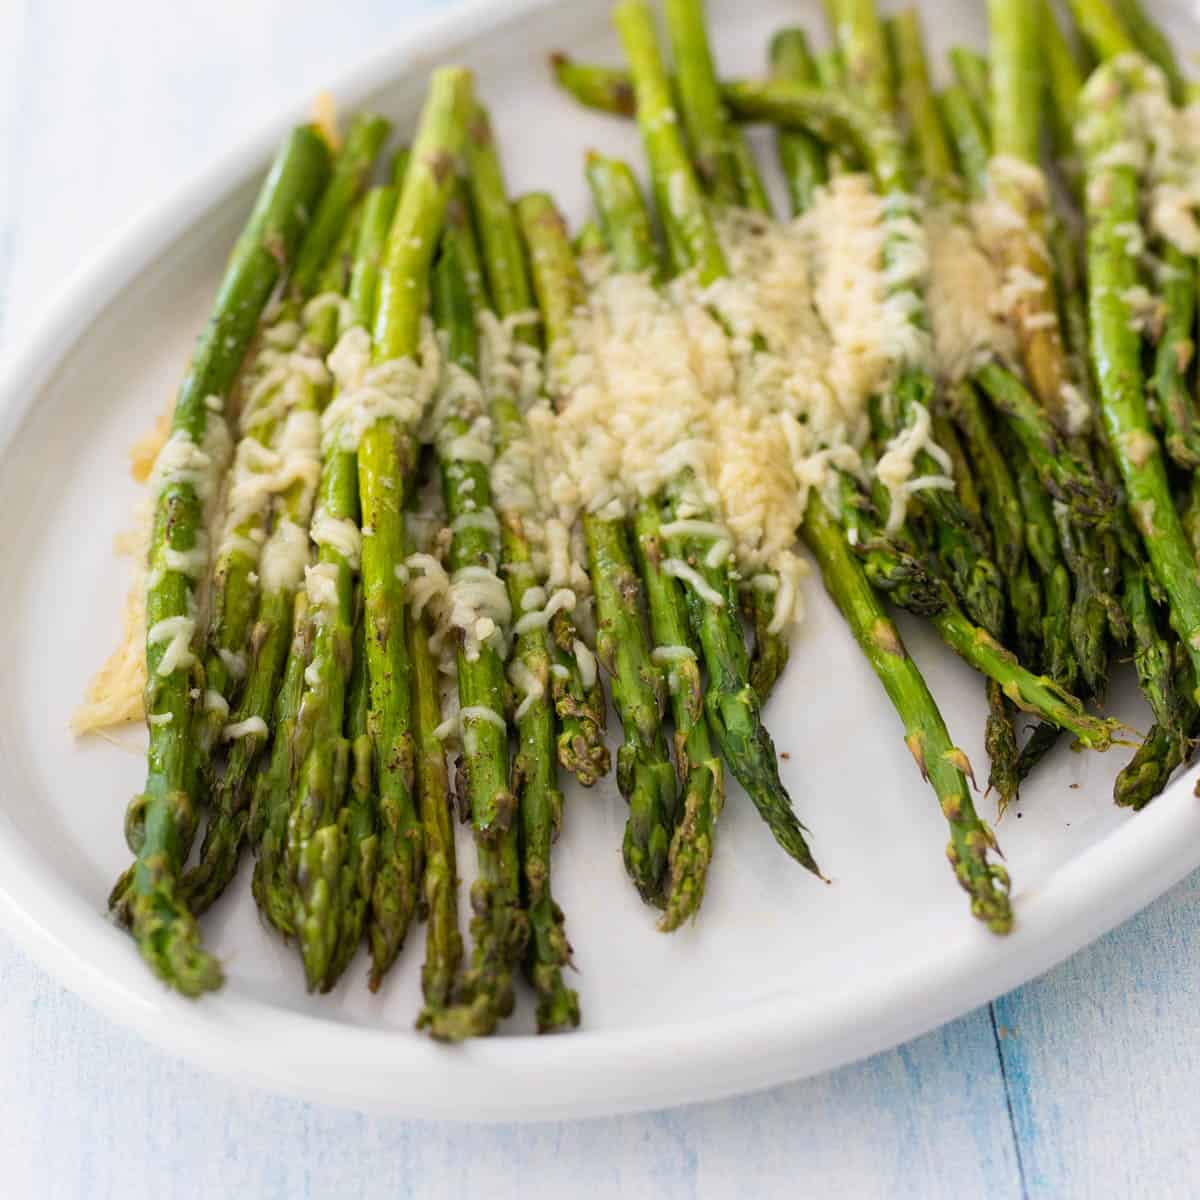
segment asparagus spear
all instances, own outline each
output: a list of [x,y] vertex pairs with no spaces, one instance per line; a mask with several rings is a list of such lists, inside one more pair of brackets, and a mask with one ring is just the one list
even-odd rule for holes
[[[1007,898],[1008,880],[1003,867],[994,867],[986,862],[987,846],[994,843],[991,833],[974,812],[965,772],[961,768],[935,702],[917,668],[905,652],[899,634],[869,582],[864,565],[815,493],[807,504],[802,533],[829,590],[906,726],[906,743],[914,753],[924,777],[936,782],[935,793],[951,827],[952,841],[948,851],[958,879],[972,897],[972,911],[998,933],[1010,929],[1012,917]],[[814,140],[797,144],[797,149],[819,160],[804,175],[818,175],[825,169],[823,147]],[[802,212],[811,193],[803,187],[791,187],[795,212]],[[793,173],[781,136],[778,149],[785,176]],[[949,805],[942,800],[945,793],[955,797]],[[982,844],[983,860],[977,853]]]
[[362,940],[373,885],[378,848],[371,741],[367,730],[368,694],[366,670],[366,651],[360,613],[360,620],[353,637],[353,664],[347,690],[345,738],[349,746],[348,779],[343,807],[337,816],[342,850],[336,901],[338,920],[327,971],[321,985],[323,991],[331,990],[354,956]]
[[[777,153],[789,192],[793,212],[798,214],[810,208],[816,191],[829,177],[822,144],[808,132],[780,128],[776,135]],[[816,83],[816,70],[803,29],[797,27],[780,30],[770,41],[769,58],[772,77],[804,84]]]
[[[976,470],[1000,575],[1006,580],[1015,643],[1022,661],[1035,667],[1041,659],[1040,634],[1041,610],[1040,589],[1027,568],[1019,500],[1006,461],[996,450],[987,415],[972,384],[959,380],[944,391],[949,407],[971,448],[971,463],[956,469],[955,476],[960,495]],[[903,98],[924,174],[934,194],[950,204],[950,212],[956,216],[961,187],[954,174],[951,151],[929,83],[920,24],[914,9],[900,11],[888,25]],[[1015,734],[994,687],[988,689],[993,711],[989,719],[990,739],[1000,758],[993,756],[993,784],[1000,792],[1002,806],[1015,796]],[[940,445],[951,450],[956,437],[938,432],[935,418],[935,435]],[[993,364],[990,369],[1004,377],[1009,374]],[[989,631],[1001,637],[1004,631],[995,627]]]
[[446,343],[449,367],[435,413],[435,434],[444,499],[452,533],[449,556],[453,587],[471,587],[484,595],[483,615],[457,633],[456,658],[463,749],[461,767],[476,843],[480,874],[471,891],[473,956],[460,999],[476,1026],[463,1030],[459,1011],[432,1017],[434,1035],[489,1034],[514,1005],[511,966],[521,961],[528,939],[528,918],[521,908],[519,830],[516,796],[510,789],[504,666],[512,619],[506,586],[495,571],[499,558],[499,528],[493,511],[487,465],[472,444],[490,431],[481,430],[484,400],[476,380],[479,372],[476,315],[468,278],[481,276],[467,211],[459,195],[449,204],[440,255],[433,274],[433,301],[437,324]]
[[[323,599],[332,601],[342,627],[335,638],[331,629],[319,648],[324,661],[310,662],[317,655],[315,619],[305,641],[294,637],[284,679],[298,679],[286,737],[282,720],[278,718],[270,768],[257,785],[251,825],[260,828],[261,844],[254,877],[254,894],[266,918],[288,936],[297,931],[297,919],[306,917],[306,904],[297,891],[296,876],[302,847],[322,825],[331,826],[342,799],[342,782],[330,780],[325,794],[309,792],[310,806],[303,815],[296,810],[305,788],[304,771],[313,752],[312,771],[332,773],[333,740],[341,728],[345,681],[352,669],[346,625],[353,627],[358,545],[358,501],[354,452],[342,448],[340,427],[334,427],[325,440],[319,486],[320,516],[336,523],[326,527],[346,530],[351,544],[346,554],[331,544],[314,588],[328,581]],[[354,247],[346,304],[338,315],[341,354],[359,336],[375,305],[378,276],[378,255],[397,201],[394,188],[373,188],[365,198]],[[328,909],[341,855],[341,844],[334,844],[318,875],[309,877],[309,889],[320,889],[324,920],[317,920],[312,929],[311,986],[321,986],[332,968],[321,960],[332,955],[340,917]],[[275,530],[282,564],[293,556],[289,545],[302,518],[299,504],[288,511]],[[281,567],[278,587],[269,587],[269,594],[284,595],[307,573],[307,554]],[[340,841],[335,831],[323,835],[316,845]],[[324,743],[314,747],[312,738],[319,730]],[[308,533],[300,533],[301,543],[307,549]],[[338,379],[339,392],[352,380]],[[297,667],[295,656],[302,651],[305,660]],[[303,507],[312,510],[311,495]],[[314,602],[310,618],[320,611]],[[339,704],[336,714],[328,705]]]
[[[197,863],[185,876],[184,887],[194,910],[201,913],[219,896],[235,873],[246,823],[250,773],[268,739],[267,721],[286,654],[292,599],[298,582],[299,558],[287,569],[279,569],[310,519],[316,480],[302,475],[284,479],[284,492],[273,499],[247,479],[250,502],[232,501],[243,515],[236,523],[228,552],[217,559],[206,671],[205,713],[210,722],[226,721],[231,694],[228,662],[247,657],[246,682],[230,724],[242,734],[233,742],[223,774],[215,784],[213,809]],[[275,449],[301,449],[328,394],[328,383],[319,367],[337,335],[337,296],[344,290],[360,214],[356,203],[389,126],[383,119],[365,113],[356,118],[298,255],[274,331],[303,320],[302,362],[279,371],[279,388],[287,390],[291,423],[285,422]],[[278,418],[266,415],[279,404],[268,399],[262,420],[252,421],[238,452],[263,456],[262,447]],[[264,527],[271,509],[276,510],[275,527],[267,537]],[[209,741],[216,737],[216,726],[210,726]]]
[[1105,60],[1137,51],[1137,46],[1121,19],[1106,0],[1068,0],[1069,7],[1083,38],[1099,59]]
[[[1082,650],[1090,681],[1105,674],[1109,656],[1104,643],[1105,602],[1111,591],[1102,578],[1097,594],[1096,571],[1085,570],[1073,602],[1069,576],[1058,555],[1058,535],[1045,491],[1062,500],[1083,497],[1086,515],[1093,517],[1112,504],[1111,487],[1098,494],[1090,468],[1076,459],[1071,445],[1065,445],[1056,428],[1017,377],[997,364],[990,364],[976,375],[1008,426],[995,432],[1003,435],[1007,460],[1014,464],[1027,531],[1027,543],[1042,580],[1046,600],[1043,633],[1046,673],[1065,689],[1074,689],[1078,663],[1072,637]],[[984,132],[970,110],[946,94],[942,108],[972,198],[981,200],[986,192],[986,174],[982,167],[982,152],[986,147]],[[1022,760],[1022,778],[1058,736],[1052,729],[1038,731]],[[1064,302],[1063,323],[1069,334],[1074,330],[1075,314],[1069,306],[1075,291],[1071,283],[1063,283],[1059,293]],[[1074,527],[1068,531],[1073,546],[1088,535]],[[1080,371],[1074,375],[1086,384],[1086,375]],[[978,455],[986,454],[980,437]]]
[[[1014,468],[1013,472],[1025,525],[1025,544],[1038,571],[1044,594],[1042,630],[1043,670],[1060,686],[1071,692],[1075,687],[1079,672],[1072,632],[1072,589],[1070,575],[1062,557],[1052,507],[1033,466],[1007,429],[999,429],[1001,449]],[[1058,737],[1058,728],[1044,723],[1034,731],[1022,752],[1017,772],[1023,780]]]
[[738,174],[730,142],[730,127],[725,117],[705,28],[702,0],[665,0],[666,21],[676,60],[679,109],[697,175],[701,185],[717,205],[735,205],[741,202]]
[[832,520],[816,495],[806,505],[804,539],[816,558],[827,587],[905,724],[907,745],[924,777],[930,782],[950,828],[951,840],[946,852],[961,886],[971,897],[972,913],[996,933],[1007,933],[1012,927],[1008,874],[1004,867],[988,861],[988,851],[997,849],[993,833],[975,813],[967,781],[970,771],[964,754],[952,744],[937,706],[915,664],[908,656],[899,635],[869,584],[840,527]]
[[972,108],[974,115],[986,134],[989,126],[990,88],[990,70],[986,57],[972,48],[957,46],[950,49],[947,57],[958,87],[962,89]]
[[[611,695],[625,733],[617,764],[618,784],[631,809],[624,842],[625,866],[644,900],[660,904],[676,801],[673,772],[662,730],[663,684],[661,674],[652,663],[644,623],[641,589],[623,522],[584,512],[582,520],[596,602],[599,658],[611,676]],[[562,219],[548,196],[531,193],[517,201],[518,222],[528,248],[533,286],[542,314],[548,357],[560,362],[572,352],[571,318],[583,299],[583,287]],[[556,405],[565,398],[554,395]],[[552,393],[557,381],[549,380]]]
[[1000,240],[996,250],[1014,294],[1009,307],[1011,321],[1017,331],[1030,386],[1048,417],[1065,434],[1079,433],[1080,407],[1075,401],[1062,345],[1053,276],[1045,247],[1047,194],[1045,177],[1040,173],[1040,117],[1042,84],[1038,68],[1039,17],[1037,0],[988,0],[992,55],[990,116],[994,149],[990,172],[991,187],[995,200],[1015,214],[1018,224]]
[[[610,767],[604,737],[605,700],[598,676],[584,682],[582,663],[594,672],[594,661],[568,610],[557,610],[548,631],[535,624],[515,635],[513,676],[523,682],[522,698],[513,717],[519,740],[513,775],[520,808],[523,896],[531,929],[525,968],[538,994],[538,1028],[545,1033],[579,1024],[577,993],[565,986],[562,973],[571,960],[562,914],[551,892],[550,849],[561,822],[562,804],[555,767],[555,713],[558,718],[557,761],[588,787]],[[483,242],[485,272],[496,311],[482,306],[477,316],[487,340],[487,393],[498,453],[494,470],[504,572],[514,613],[528,614],[544,596],[526,528],[541,517],[528,451],[530,435],[522,409],[531,382],[537,381],[529,320],[532,298],[524,251],[485,110],[478,108],[468,145],[469,180]]]
[[1139,334],[1132,324],[1126,293],[1137,284],[1137,264],[1129,253],[1125,226],[1139,218],[1137,169],[1105,158],[1105,152],[1138,132],[1130,129],[1132,94],[1146,84],[1141,61],[1122,58],[1100,66],[1090,79],[1081,98],[1086,116],[1080,136],[1086,168],[1088,289],[1092,355],[1104,421],[1125,486],[1131,514],[1144,542],[1153,571],[1167,598],[1172,623],[1195,673],[1200,662],[1200,584],[1196,577],[1196,565],[1169,490],[1161,449],[1150,428],[1141,375]]
[[556,51],[549,56],[548,63],[557,84],[585,107],[624,117],[636,116],[636,99],[632,82],[627,71],[593,64],[578,63],[564,52]]
[[198,342],[176,402],[171,435],[156,465],[155,506],[146,607],[148,684],[145,704],[150,736],[146,789],[134,802],[129,827],[137,833],[137,863],[126,884],[109,899],[113,909],[127,914],[143,957],[159,977],[185,995],[194,996],[221,985],[220,965],[203,949],[195,919],[178,893],[179,878],[194,832],[198,786],[190,741],[194,723],[192,692],[199,682],[194,654],[196,566],[205,550],[206,507],[214,498],[228,453],[228,432],[220,413],[270,294],[293,253],[328,174],[328,149],[312,127],[294,129],[277,157],[247,225],[235,247],[209,321]]
[[[658,928],[671,932],[699,911],[712,854],[715,826],[724,802],[723,775],[720,760],[713,751],[705,711],[699,661],[689,629],[685,598],[680,583],[662,570],[667,540],[663,535],[663,506],[656,496],[639,502],[634,517],[634,538],[656,655],[668,655],[668,689],[675,729],[674,748],[680,795],[680,813],[669,850],[665,911]],[[654,273],[658,263],[649,217],[631,170],[623,163],[590,154],[586,173],[617,272]]]
[[943,90],[938,96],[939,111],[955,151],[958,168],[967,184],[968,193],[972,199],[982,199],[987,189],[987,166],[990,155],[990,143],[985,126],[979,121],[969,95],[962,87],[955,85]]
[[[380,816],[380,846],[369,933],[372,953],[371,987],[376,989],[401,947],[416,906],[422,858],[421,827],[413,796],[412,701],[404,587],[394,568],[404,558],[405,540],[402,506],[405,478],[415,465],[408,458],[408,428],[420,416],[406,387],[399,406],[415,419],[405,422],[386,415],[364,432],[358,447],[359,490],[363,524],[373,532],[363,540],[362,569],[370,699],[368,726],[374,745]],[[470,73],[460,68],[441,68],[434,73],[382,262],[372,349],[373,368],[411,361],[417,350],[426,279],[454,178],[454,158],[462,146],[472,104]]]
[[1049,0],[1041,0],[1039,7],[1039,36],[1044,50],[1046,70],[1046,91],[1054,137],[1054,147],[1058,154],[1060,163],[1073,187],[1078,183],[1078,163],[1074,161],[1074,130],[1078,115],[1078,97],[1083,85],[1084,73],[1059,23]]
[[1000,685],[1008,699],[1019,708],[1048,720],[1070,733],[1086,748],[1104,751],[1112,745],[1120,726],[1116,721],[1087,714],[1081,702],[1049,677],[1036,675],[1021,664],[983,628],[972,623],[958,606],[947,584],[923,571],[921,564],[906,554],[895,542],[885,537],[876,517],[860,505],[842,505],[842,519],[852,544],[868,549],[874,559],[867,568],[873,582],[901,605],[917,615],[927,616],[944,642],[979,672]]
[[1142,0],[1113,0],[1115,12],[1138,49],[1162,71],[1166,79],[1171,100],[1178,105],[1184,104],[1188,98],[1187,80],[1182,71],[1169,40],[1146,10]]
[[417,754],[417,788],[423,831],[424,857],[423,896],[428,912],[426,954],[422,969],[423,1006],[417,1021],[417,1028],[430,1028],[449,1009],[464,950],[458,923],[458,883],[452,809],[444,748],[437,735],[441,719],[441,679],[430,645],[430,631],[427,621],[414,619],[408,622],[413,677],[414,725]]
[[[323,271],[390,127],[382,117],[363,113],[353,122],[343,151],[336,158],[329,181],[296,254],[296,263],[274,316],[261,336],[255,360],[247,370],[249,401],[241,417],[242,434],[234,460],[259,464],[278,443],[288,410],[312,399],[305,393],[324,384],[319,363],[331,347],[325,340],[327,309],[304,310],[322,280]],[[206,705],[196,736],[203,755],[214,753],[243,678],[235,664],[244,660],[259,601],[258,574],[259,552],[272,506],[272,495],[249,479],[248,497],[232,495],[230,528],[217,552],[210,598],[211,612],[205,658]],[[306,361],[298,363],[290,355],[301,354]]]
[[286,936],[294,934],[295,907],[283,868],[294,766],[293,742],[314,630],[308,618],[308,593],[302,588],[294,592],[286,667],[275,698],[273,717],[274,734],[269,762],[255,778],[248,824],[249,841],[259,849],[252,880],[252,891],[260,912],[268,922]]
[[[1161,598],[1157,584],[1150,588],[1154,596],[1144,595],[1153,578],[1127,514],[1121,511],[1114,533],[1105,535],[1105,542],[1120,541],[1119,552],[1109,551],[1109,572],[1116,573],[1116,558],[1123,559],[1124,588],[1123,611],[1129,615],[1124,628],[1114,627],[1114,637],[1132,636],[1139,680],[1157,721],[1139,751],[1114,782],[1114,798],[1118,804],[1141,807],[1159,793],[1172,771],[1191,749],[1186,740],[1196,721],[1196,710],[1189,694],[1192,686],[1190,668],[1179,663],[1182,648],[1173,648],[1174,668],[1164,666],[1165,651],[1154,616],[1155,597]],[[1166,317],[1155,355],[1153,392],[1168,454],[1185,465],[1192,459],[1196,412],[1185,377],[1193,350],[1192,329],[1195,295],[1193,264],[1169,241],[1153,246],[1167,267],[1163,284]],[[1087,356],[1089,334],[1078,276],[1078,254],[1064,224],[1052,230],[1051,246],[1060,281],[1064,328],[1072,353],[1081,360]],[[1059,90],[1065,93],[1073,112],[1079,113],[1082,83],[1078,76],[1060,72]],[[1099,439],[1095,450],[1101,466],[1114,479],[1118,472],[1109,446]]]
[[[1017,740],[1012,708],[999,684],[989,678],[986,687],[989,710],[985,726],[985,747],[989,760],[988,789],[997,793],[1000,816],[1018,798],[1019,786]],[[943,417],[935,417],[933,427],[935,439],[949,454],[954,467],[953,474],[956,490],[966,509],[978,518],[982,518],[982,502],[978,493],[974,474],[954,427]],[[1033,656],[1024,658],[1025,663],[1037,663],[1036,643]],[[994,636],[1003,637],[1003,630],[988,630]],[[1018,588],[1017,597],[1022,603],[1026,596]],[[1041,607],[1039,596],[1034,607]],[[1015,577],[1009,580],[1010,591],[1014,581]]]
[[[1188,380],[1195,351],[1194,335],[1197,301],[1197,280],[1194,260],[1168,239],[1154,238],[1151,250],[1163,260],[1160,287],[1164,315],[1160,331],[1156,330],[1153,373],[1149,381],[1157,421],[1163,428],[1165,450],[1173,461],[1188,471],[1200,466],[1200,414]],[[1183,79],[1169,46],[1136,0],[1118,0],[1111,9],[1100,0],[1086,8],[1090,24],[1083,29],[1102,60],[1139,49],[1163,71],[1165,85],[1175,103],[1183,103]],[[1072,80],[1076,88],[1076,109],[1082,80]]]
[[[927,340],[928,318],[912,265],[913,203],[911,173],[895,125],[897,90],[884,31],[873,0],[844,0],[839,5],[836,29],[843,56],[857,59],[859,75],[871,75],[874,84],[867,90],[870,106],[866,119],[870,126],[867,160],[873,167],[879,189],[888,200],[883,258],[889,270],[889,294],[904,299],[917,346]],[[984,530],[965,511],[955,492],[935,490],[922,493],[921,508],[931,527],[937,556],[969,615],[988,630],[1001,631],[1005,617],[1005,598]],[[909,352],[900,364],[887,396],[871,403],[871,421],[877,444],[884,445],[931,408],[936,388],[920,352]],[[910,23],[905,40],[906,89],[916,102],[913,114],[926,165],[934,171],[943,192],[950,186],[951,162],[928,90],[918,33]],[[938,471],[929,453],[921,451],[913,464],[922,475]]]
[[[517,344],[533,349],[534,329],[527,320],[535,305],[524,263],[524,250],[505,187],[503,175],[486,111],[477,105],[467,144],[468,180],[484,253],[484,266],[497,317],[514,325],[511,333]],[[587,787],[608,772],[610,761],[605,739],[606,702],[598,679],[584,686],[574,645],[583,639],[571,612],[560,608],[551,619],[552,691],[559,728],[557,750],[559,763]],[[528,438],[521,399],[510,381],[508,386],[493,386],[488,400],[497,432],[501,466],[521,457]],[[525,562],[531,555],[525,521],[535,515],[504,504],[501,495],[499,508],[506,559]]]
[[1030,459],[1048,493],[1068,508],[1077,524],[1094,523],[1103,519],[1112,511],[1114,497],[1111,490],[1072,451],[1069,444],[1017,376],[996,363],[989,363],[978,371],[976,377],[996,409],[1002,414],[1020,442],[1022,450]]
[[[710,677],[705,702],[710,724],[728,766],[751,798],[782,847],[806,868],[820,875],[779,774],[774,747],[761,719],[759,700],[749,679],[749,663],[739,622],[729,563],[709,566],[706,547],[691,538],[675,538],[671,549],[686,561],[695,561],[709,589],[726,599],[723,604],[708,603],[691,587],[684,592],[690,619]],[[672,180],[664,222],[675,227],[702,287],[727,274],[725,260],[675,124],[666,114],[674,112],[648,6],[641,0],[624,0],[614,9],[614,20],[629,62],[637,96],[637,114],[653,177]],[[689,480],[681,478],[667,489],[667,502],[675,507],[688,489]]]
[[[1019,254],[1009,262],[1009,275],[1029,283],[1021,291],[1046,302],[1047,314],[1022,314],[1022,304],[1015,306],[1019,320],[1046,326],[1044,338],[1036,328],[1023,334],[1025,361],[1040,406],[1059,428],[1074,435],[1068,443],[1070,455],[1088,466],[1091,452],[1083,436],[1090,421],[1089,384],[1086,369],[1074,364],[1064,349],[1063,332],[1075,336],[1075,290],[1057,262],[1047,275],[1042,269],[1050,264],[1043,235],[1050,232],[1053,245],[1059,232],[1039,207],[1026,212],[1026,227],[1030,229],[1028,275],[1020,276]],[[1056,510],[1062,548],[1075,581],[1071,626],[1077,657],[1087,689],[1095,696],[1103,695],[1107,674],[1106,623],[1121,641],[1129,627],[1115,595],[1115,542],[1108,532],[1097,533],[1085,527],[1095,523],[1093,512]],[[1040,22],[1038,12],[1017,5],[1008,14],[993,10],[993,38],[1007,68],[995,80],[994,105],[1004,113],[1004,125],[997,125],[997,151],[1027,165],[1037,163],[1039,93],[1028,94],[1036,66],[1035,50]],[[1072,75],[1059,69],[1058,92],[1068,93],[1072,84]],[[1052,376],[1067,382],[1067,390],[1053,387]],[[1033,439],[1024,439],[1027,452],[1035,453]],[[1005,199],[1005,188],[999,188],[1001,201]]]
[[884,30],[874,0],[838,0],[830,5],[828,14],[836,43],[839,48],[844,75],[844,82],[852,93],[860,98],[866,108],[878,114],[885,120],[891,120],[897,108],[897,88]]
[[[675,0],[668,8],[668,31],[680,69],[680,111],[691,140],[692,160],[697,179],[711,203],[720,208],[731,203],[727,193],[696,148],[702,145],[736,144],[743,174],[758,178],[751,151],[741,131],[730,122],[719,97],[718,84],[704,24],[702,0]],[[751,680],[761,703],[765,703],[786,666],[789,654],[788,639],[773,628],[774,593],[764,589],[753,589],[744,598],[755,636],[750,668]],[[768,205],[751,203],[751,195],[762,186],[753,182],[734,202],[769,212]],[[650,255],[638,269],[658,269],[657,254]],[[681,267],[688,254],[686,246],[675,253]],[[774,578],[774,572],[768,571],[763,573]]]
[[[343,920],[339,905],[342,868],[346,853],[344,821],[339,820],[349,776],[350,745],[343,734],[347,710],[363,538],[359,526],[358,474],[355,448],[347,444],[348,418],[340,414],[335,401],[324,442],[321,481],[310,535],[318,548],[318,564],[307,571],[306,588],[314,628],[310,659],[293,738],[297,774],[294,780],[282,875],[276,886],[292,895],[293,921],[310,991],[328,985]],[[396,204],[394,188],[379,188],[368,195],[350,288],[352,321],[360,341],[354,344],[355,331],[344,332],[337,355],[345,363],[349,346],[362,344],[377,296],[377,262]],[[361,384],[361,361],[356,367],[339,365],[335,373],[342,396]]]
[[[254,622],[249,632],[246,677],[240,699],[227,720],[244,734],[231,743],[224,769],[214,787],[212,805],[198,863],[184,874],[183,886],[193,909],[198,915],[217,899],[236,872],[242,841],[248,827],[248,810],[253,788],[253,769],[271,739],[271,716],[288,652],[296,587],[307,556],[299,555],[282,579],[276,569],[295,532],[298,545],[307,546],[307,529],[316,483],[310,472],[302,472],[273,503],[284,510],[257,554],[261,577],[266,574]],[[293,428],[302,432],[328,388],[316,388],[307,381],[296,386],[296,404]],[[328,349],[336,333],[337,314],[330,306],[321,305],[310,325],[314,349]],[[324,275],[322,293],[331,296],[344,290],[346,274],[343,261],[344,246],[341,241]],[[306,436],[306,463],[316,456],[311,444],[317,435]],[[206,696],[206,702],[223,713],[222,705]],[[347,236],[358,223],[352,220],[342,232]]]

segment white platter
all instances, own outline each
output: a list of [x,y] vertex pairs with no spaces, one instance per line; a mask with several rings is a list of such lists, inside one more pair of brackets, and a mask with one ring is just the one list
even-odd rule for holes
[[[1200,807],[1182,780],[1136,819],[1112,807],[1109,785],[1126,752],[1082,756],[1059,750],[997,830],[1015,880],[1016,932],[996,940],[974,922],[944,860],[945,824],[905,750],[895,716],[815,578],[808,580],[809,617],[795,639],[792,663],[767,712],[788,782],[832,886],[824,888],[781,855],[740,793],[730,794],[703,916],[695,927],[664,938],[624,877],[619,850],[625,809],[613,786],[569,792],[564,832],[554,857],[555,885],[575,948],[585,1028],[569,1037],[533,1038],[528,995],[502,1038],[448,1049],[413,1033],[424,932],[416,933],[378,998],[367,995],[361,957],[332,997],[308,998],[294,953],[261,929],[243,876],[204,924],[209,942],[228,965],[225,991],[195,1004],[178,999],[149,976],[129,939],[104,919],[105,893],[126,862],[122,810],[143,779],[136,734],[125,750],[100,740],[76,744],[66,728],[70,711],[116,636],[127,577],[109,549],[137,497],[125,470],[127,447],[173,391],[230,245],[279,133],[304,110],[300,103],[131,228],[74,280],[8,370],[0,388],[0,659],[7,667],[0,707],[0,919],[61,982],[159,1045],[215,1070],[283,1092],[355,1107],[440,1118],[531,1119],[602,1114],[711,1098],[810,1074],[891,1046],[949,1019],[1034,976],[1130,915],[1200,863]],[[474,67],[501,138],[511,189],[549,188],[575,221],[587,212],[581,155],[590,145],[642,161],[633,129],[579,110],[553,90],[541,62],[554,47],[615,62],[605,2],[513,0],[458,8],[332,84],[344,109],[371,104],[410,130],[431,64],[458,59]],[[769,33],[798,18],[820,31],[817,3],[713,1],[713,42],[726,72],[758,72]],[[905,627],[956,738],[982,767],[983,692],[977,680],[915,627]],[[983,37],[983,4],[926,4],[934,48]],[[1111,710],[1139,727],[1148,719],[1128,678],[1114,688]],[[469,878],[474,855],[464,832],[459,861]]]

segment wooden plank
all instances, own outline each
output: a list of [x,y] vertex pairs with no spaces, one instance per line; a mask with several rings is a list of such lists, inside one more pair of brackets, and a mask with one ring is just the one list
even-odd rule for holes
[[1196,952],[1196,921],[1200,906],[1200,875],[1194,875],[1133,920],[1045,976],[995,1003],[997,1028],[1028,1195],[1032,1197],[1193,1197],[1200,1177],[1200,1140],[1196,1135],[1200,1070],[1200,960]]
[[683,1200],[701,1197],[811,1196],[829,1200],[937,1200],[983,1195],[996,1200],[1019,1196],[1016,1159],[989,1015],[985,1008],[903,1048],[823,1077],[728,1101],[646,1115],[530,1126],[473,1126],[373,1118],[277,1097],[212,1077],[162,1054],[56,985],[0,935],[0,1031],[4,1068],[0,1099],[0,1158],[5,1164],[5,1195],[47,1197],[151,1195],[167,1200],[190,1200],[201,1186],[209,1196],[312,1198],[332,1195],[447,1200],[478,1194],[493,1200],[586,1196]]

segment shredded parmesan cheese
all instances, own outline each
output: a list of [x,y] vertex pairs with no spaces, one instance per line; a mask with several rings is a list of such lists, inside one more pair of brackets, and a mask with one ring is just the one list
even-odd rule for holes
[[227,741],[238,740],[252,735],[266,737],[269,731],[264,719],[258,716],[253,716],[240,722],[225,725],[222,731],[222,738]]
[[661,561],[661,568],[664,573],[678,579],[694,589],[705,602],[721,608],[725,602],[724,597],[707,583],[696,570],[681,559],[669,558]]
[[182,615],[161,620],[147,631],[147,646],[166,644],[157,668],[157,675],[165,677],[177,670],[190,668],[197,660],[191,650],[191,643],[196,631],[196,620]]

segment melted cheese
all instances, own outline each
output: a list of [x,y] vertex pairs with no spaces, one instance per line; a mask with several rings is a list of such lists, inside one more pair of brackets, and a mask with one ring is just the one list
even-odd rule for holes
[[469,566],[462,568],[451,577],[435,555],[420,552],[406,559],[410,571],[409,598],[415,615],[419,617],[428,609],[434,622],[439,643],[451,630],[461,634],[463,653],[468,661],[475,661],[486,644],[502,657],[507,655],[508,635],[512,614],[506,586],[491,567]]
[[157,675],[165,677],[177,670],[190,668],[197,660],[191,649],[191,644],[196,632],[196,619],[185,616],[174,616],[159,621],[147,631],[147,646],[166,644],[157,668]]
[[361,561],[362,533],[354,522],[346,518],[332,518],[322,510],[318,510],[313,520],[310,533],[311,539],[317,546],[328,547],[342,557],[351,570],[358,571]]
[[357,325],[342,335],[327,361],[337,384],[338,394],[322,415],[323,444],[326,451],[334,447],[346,452],[356,451],[363,435],[379,420],[394,420],[404,429],[417,429],[434,394],[441,374],[441,358],[437,339],[428,320],[423,320],[419,360],[402,358],[371,365],[369,333]]
[[925,221],[930,252],[930,272],[926,295],[933,335],[934,359],[939,376],[952,381],[962,379],[993,358],[1008,362],[1016,361],[1015,337],[994,306],[1002,290],[1001,277],[964,216],[950,209],[932,210]]

